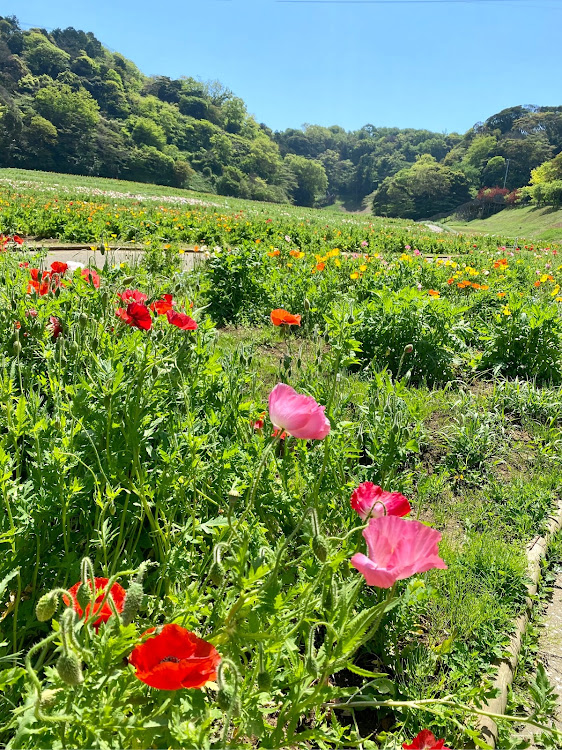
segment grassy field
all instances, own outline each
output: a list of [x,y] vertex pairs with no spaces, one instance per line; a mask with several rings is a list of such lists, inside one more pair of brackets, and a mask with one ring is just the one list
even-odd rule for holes
[[498,213],[486,219],[467,222],[460,222],[453,220],[443,222],[444,226],[462,232],[507,236],[521,240],[528,239],[542,243],[557,242],[562,242],[562,209],[527,207],[505,209]]
[[[0,358],[0,494],[5,511],[0,520],[0,743],[11,749],[53,747],[303,748],[398,749],[427,727],[449,747],[483,747],[471,710],[489,699],[497,661],[504,654],[514,621],[525,605],[525,545],[544,530],[560,492],[562,429],[562,269],[559,246],[515,250],[493,238],[433,233],[410,223],[202,196],[202,204],[172,205],[150,187],[11,171],[0,189]],[[133,237],[147,245],[137,266],[109,263],[99,270],[47,265],[44,253],[27,248],[24,236],[75,238],[97,245]],[[179,242],[205,243],[207,261],[185,273],[178,250]],[[549,724],[551,710],[530,694],[522,705],[539,723]],[[501,726],[500,747],[514,747],[508,725]]]

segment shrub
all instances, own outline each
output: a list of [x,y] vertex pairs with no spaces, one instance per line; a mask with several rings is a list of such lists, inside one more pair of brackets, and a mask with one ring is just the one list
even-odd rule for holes
[[[399,292],[379,291],[374,297],[359,313],[360,324],[354,335],[362,344],[364,366],[369,363],[378,368],[388,368],[396,377],[409,369],[414,380],[426,379],[429,383],[446,381],[453,377],[453,364],[455,356],[465,348],[464,337],[468,327],[460,318],[458,311],[448,300],[431,298],[412,289],[406,289]],[[412,344],[412,353],[405,353],[405,348]]]
[[496,372],[508,377],[519,377],[559,383],[561,379],[560,347],[562,342],[560,323],[557,309],[553,307],[543,307],[510,301],[494,318],[490,324],[486,347],[479,364],[480,369],[492,369]]

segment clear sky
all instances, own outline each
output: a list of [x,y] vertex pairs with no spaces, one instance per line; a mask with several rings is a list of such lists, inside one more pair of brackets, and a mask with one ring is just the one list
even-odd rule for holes
[[562,0],[409,0],[377,0],[158,0],[89,0],[82,2],[58,0],[3,0],[0,15],[16,15],[24,27],[73,27],[94,33],[106,46],[127,56],[145,73],[177,77],[185,75],[205,80],[217,79],[242,98],[257,120],[276,130],[310,123],[356,129],[365,125],[425,128],[440,132],[462,132],[504,108],[520,104],[562,105]]

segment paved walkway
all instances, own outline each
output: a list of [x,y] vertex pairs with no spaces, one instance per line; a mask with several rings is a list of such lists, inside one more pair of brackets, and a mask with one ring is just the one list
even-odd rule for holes
[[[103,268],[106,263],[111,266],[126,262],[132,265],[139,263],[142,257],[143,251],[134,249],[126,249],[110,250],[103,255],[100,251],[81,247],[83,248],[61,249],[55,249],[51,248],[47,256],[46,263],[48,265],[56,260],[64,262],[73,261],[87,266],[90,262],[98,268]],[[190,270],[194,268],[195,264],[203,259],[202,255],[192,252],[187,252],[180,256],[186,270]]]

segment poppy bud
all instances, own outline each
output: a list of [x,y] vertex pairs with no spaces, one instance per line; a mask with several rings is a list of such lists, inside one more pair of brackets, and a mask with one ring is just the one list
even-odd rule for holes
[[319,665],[317,659],[313,656],[308,656],[305,662],[305,667],[307,671],[314,677],[318,676],[320,670]]
[[228,495],[228,497],[230,502],[234,503],[238,500],[237,499],[241,497],[240,493],[233,487],[229,490]]
[[257,682],[259,690],[263,692],[267,692],[270,690],[272,681],[270,673],[266,671],[260,671],[257,678]]
[[78,603],[83,611],[90,604],[91,596],[91,592],[88,586],[86,586],[82,583],[79,587],[76,593],[76,598]]
[[325,562],[327,558],[328,551],[328,547],[326,541],[322,535],[317,535],[313,537],[312,544],[313,551],[316,556],[321,563]]
[[304,310],[308,312],[311,308],[311,304],[310,302],[306,297],[303,303]]
[[58,596],[53,592],[49,592],[41,597],[38,602],[35,610],[37,619],[42,622],[49,620],[55,614],[58,604]]
[[151,373],[153,378],[156,379],[157,379],[159,373],[159,369],[156,364],[155,364],[152,369]]
[[55,704],[57,695],[62,691],[61,687],[56,689],[49,689],[42,692],[41,695],[40,705],[42,709],[51,708]]
[[225,575],[225,569],[221,561],[219,559],[212,564],[209,574],[210,579],[217,587],[222,585],[224,581]]
[[414,348],[412,344],[407,344],[404,348],[404,354],[408,354],[412,353]]
[[216,700],[218,707],[224,711],[228,711],[233,708],[236,702],[236,698],[234,690],[232,686],[224,684],[218,689]]
[[16,340],[13,345],[13,350],[15,355],[18,356],[21,354],[22,350],[22,346],[18,339]]
[[74,651],[70,650],[66,653],[64,653],[57,659],[56,668],[60,678],[67,684],[73,686],[77,686],[83,682],[82,666],[78,657]]
[[136,616],[141,605],[144,594],[143,588],[140,582],[133,581],[129,586],[126,594],[121,615],[123,625],[127,626],[131,624]]
[[79,325],[83,328],[87,324],[88,320],[88,316],[85,312],[81,312],[79,316]]
[[132,276],[126,276],[121,280],[124,285],[126,286],[133,282],[134,281],[134,277]]

